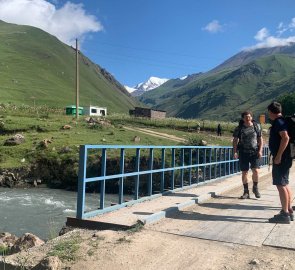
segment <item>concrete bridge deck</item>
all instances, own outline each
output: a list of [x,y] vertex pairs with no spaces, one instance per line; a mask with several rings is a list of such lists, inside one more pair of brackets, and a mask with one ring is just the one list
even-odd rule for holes
[[[266,167],[260,170],[261,183],[259,184],[262,197],[257,200],[252,193],[251,199],[243,200],[237,198],[242,193],[241,175],[237,175],[224,179],[198,186],[193,188],[175,192],[152,200],[123,208],[119,210],[89,219],[81,221],[72,218],[68,218],[67,225],[72,226],[78,226],[99,229],[112,229],[129,228],[137,224],[138,221],[146,225],[155,230],[190,237],[255,246],[265,245],[286,248],[295,249],[295,221],[288,225],[282,224],[272,224],[268,223],[268,219],[280,211],[280,203],[278,193],[275,186],[271,184],[271,174]],[[295,168],[292,168],[290,176],[290,185],[295,192]],[[252,183],[250,187],[252,190]]]

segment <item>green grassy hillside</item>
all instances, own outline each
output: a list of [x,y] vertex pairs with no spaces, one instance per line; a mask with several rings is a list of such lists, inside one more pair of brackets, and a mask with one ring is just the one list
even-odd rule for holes
[[[75,49],[66,45],[53,36],[39,29],[33,27],[10,24],[0,21],[0,99],[2,103],[29,104],[44,105],[58,107],[62,107],[75,103],[76,88],[75,87]],[[109,112],[128,112],[128,109],[133,108],[137,103],[129,94],[108,72],[92,62],[80,52],[79,64],[80,74],[80,105],[85,106],[90,105],[96,105],[107,107]]]
[[295,57],[288,55],[278,54],[259,58],[247,64],[235,69],[229,69],[214,73],[203,74],[196,79],[184,85],[177,88],[161,87],[153,91],[148,92],[140,97],[140,101],[161,110],[166,110],[169,116],[173,116],[185,118],[195,118],[214,119],[217,117],[221,117],[225,119],[236,120],[239,116],[242,110],[250,109],[257,115],[264,112],[268,104],[282,94],[295,91]]
[[[238,123],[229,123],[221,122],[225,136],[221,138],[216,136],[216,132],[217,122],[207,121],[200,122],[193,120],[189,121],[182,119],[169,118],[163,119],[134,118],[124,114],[117,114],[109,115],[100,122],[93,124],[88,123],[84,117],[76,119],[51,108],[46,108],[45,106],[32,108],[28,106],[2,105],[0,108],[0,174],[3,169],[30,167],[44,159],[60,163],[70,160],[70,174],[74,173],[78,163],[79,151],[79,145],[87,144],[112,145],[139,145],[134,140],[135,136],[140,137],[140,145],[174,145],[183,144],[168,138],[164,136],[160,138],[151,134],[146,134],[138,131],[137,128],[151,129],[155,131],[176,136],[187,140],[190,145],[194,142],[205,140],[211,145],[231,145],[231,132]],[[5,145],[5,141],[18,133],[22,134],[25,139],[23,143],[18,145]],[[42,143],[45,140],[49,140],[48,146],[44,147]],[[196,133],[197,125],[201,126],[201,133]],[[56,168],[51,164],[47,164],[54,171]],[[64,125],[68,125],[72,128],[63,129]],[[63,150],[68,147],[69,152]]]

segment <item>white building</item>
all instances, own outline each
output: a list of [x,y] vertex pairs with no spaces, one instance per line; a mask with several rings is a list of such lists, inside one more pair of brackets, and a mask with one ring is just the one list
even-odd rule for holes
[[84,113],[85,115],[94,116],[106,116],[107,114],[107,108],[102,107],[90,106],[88,107],[84,107]]

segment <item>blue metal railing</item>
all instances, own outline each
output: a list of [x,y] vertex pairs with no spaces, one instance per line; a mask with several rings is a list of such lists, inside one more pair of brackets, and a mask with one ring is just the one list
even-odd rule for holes
[[[212,146],[134,146],[127,145],[125,146],[116,145],[80,145],[77,208],[77,218],[81,219],[90,217],[114,210],[155,197],[160,196],[164,193],[188,186],[191,187],[207,181],[223,178],[240,172],[237,159],[233,159],[232,147]],[[99,208],[95,210],[86,211],[85,205],[87,184],[98,184],[95,191],[99,191]],[[106,188],[106,183],[116,180],[112,192],[117,188],[118,202],[114,205],[105,206]],[[130,188],[130,180],[129,187],[128,201],[124,201],[124,194],[128,193],[124,189],[124,183],[128,178],[132,178],[134,182]],[[268,165],[268,147],[264,147],[261,161],[261,165]],[[143,190],[139,192],[141,181],[145,183]],[[95,168],[96,174],[94,177],[90,167]],[[126,151],[131,151],[126,159]],[[111,162],[116,160],[115,164]]]

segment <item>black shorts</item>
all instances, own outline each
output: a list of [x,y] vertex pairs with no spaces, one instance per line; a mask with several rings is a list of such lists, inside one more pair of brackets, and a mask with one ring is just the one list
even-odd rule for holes
[[249,153],[240,152],[239,155],[239,160],[240,170],[243,171],[248,171],[251,164],[251,169],[258,168],[260,167],[260,159],[258,158],[258,154],[257,152]]
[[278,185],[285,186],[289,184],[289,172],[292,165],[292,159],[287,159],[285,160],[281,160],[283,161],[279,164],[275,164],[273,163],[272,167],[272,171],[273,185]]

